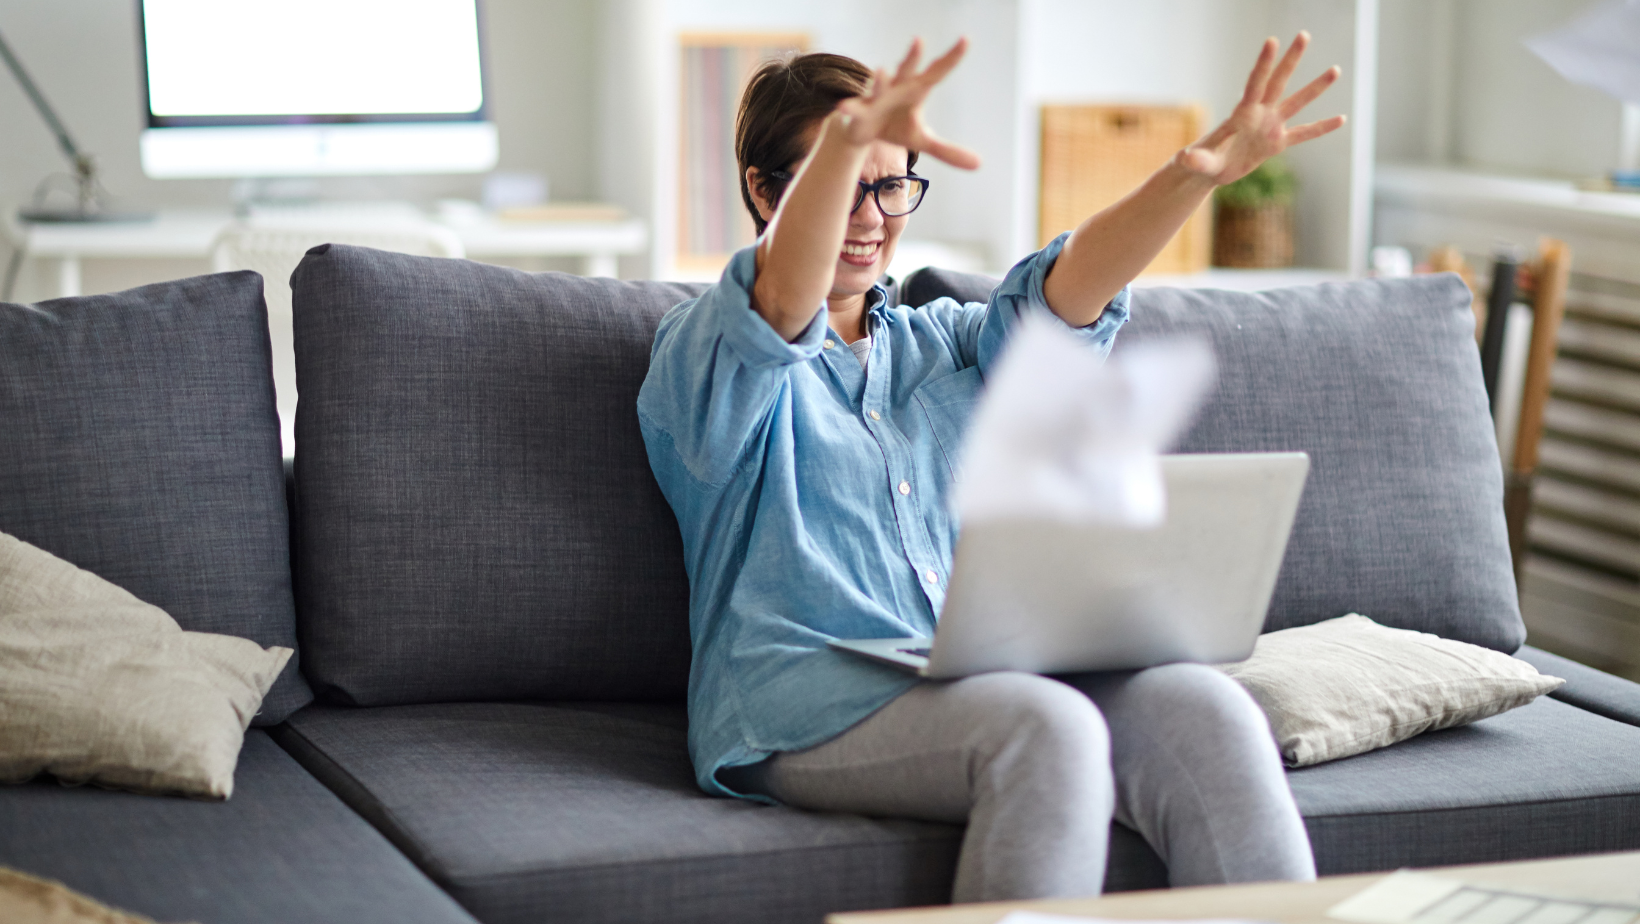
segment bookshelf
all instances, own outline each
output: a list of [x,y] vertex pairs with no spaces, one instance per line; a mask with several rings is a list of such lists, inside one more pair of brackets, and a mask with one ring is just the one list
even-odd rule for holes
[[679,37],[679,151],[678,216],[675,265],[686,276],[716,277],[732,253],[755,240],[755,230],[740,195],[738,166],[734,146],[734,127],[740,96],[749,78],[762,63],[782,55],[807,51],[810,37],[804,32],[684,32]]

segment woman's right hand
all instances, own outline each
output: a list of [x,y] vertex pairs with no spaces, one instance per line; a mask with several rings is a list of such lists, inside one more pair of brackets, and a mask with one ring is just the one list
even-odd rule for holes
[[946,53],[919,72],[922,50],[921,39],[914,39],[908,53],[894,73],[878,69],[866,95],[843,100],[836,109],[843,115],[844,134],[850,143],[863,146],[879,139],[930,156],[959,168],[974,169],[980,165],[980,157],[971,150],[941,139],[929,129],[923,115],[923,105],[931,90],[950,73],[967,51],[966,38],[957,41]]

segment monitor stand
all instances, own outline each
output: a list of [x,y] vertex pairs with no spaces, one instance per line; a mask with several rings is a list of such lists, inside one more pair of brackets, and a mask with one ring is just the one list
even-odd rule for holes
[[53,224],[92,223],[146,222],[153,220],[154,214],[150,212],[83,212],[75,210],[25,209],[19,209],[18,219],[26,223]]

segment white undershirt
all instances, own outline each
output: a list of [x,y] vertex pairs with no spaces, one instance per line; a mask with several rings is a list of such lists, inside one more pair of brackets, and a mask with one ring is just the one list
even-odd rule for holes
[[872,341],[871,335],[867,335],[859,340],[849,344],[850,349],[854,354],[864,370],[866,368]]

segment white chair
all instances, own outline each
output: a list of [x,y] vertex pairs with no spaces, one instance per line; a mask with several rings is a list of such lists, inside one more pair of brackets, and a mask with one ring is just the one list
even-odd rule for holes
[[213,271],[254,270],[263,276],[273,354],[273,366],[283,451],[287,458],[294,454],[294,425],[297,396],[294,361],[290,277],[308,249],[323,243],[342,243],[417,255],[454,258],[465,256],[460,239],[447,228],[427,222],[398,223],[378,225],[341,222],[328,226],[284,222],[266,225],[253,221],[237,223],[221,232],[212,246]]

